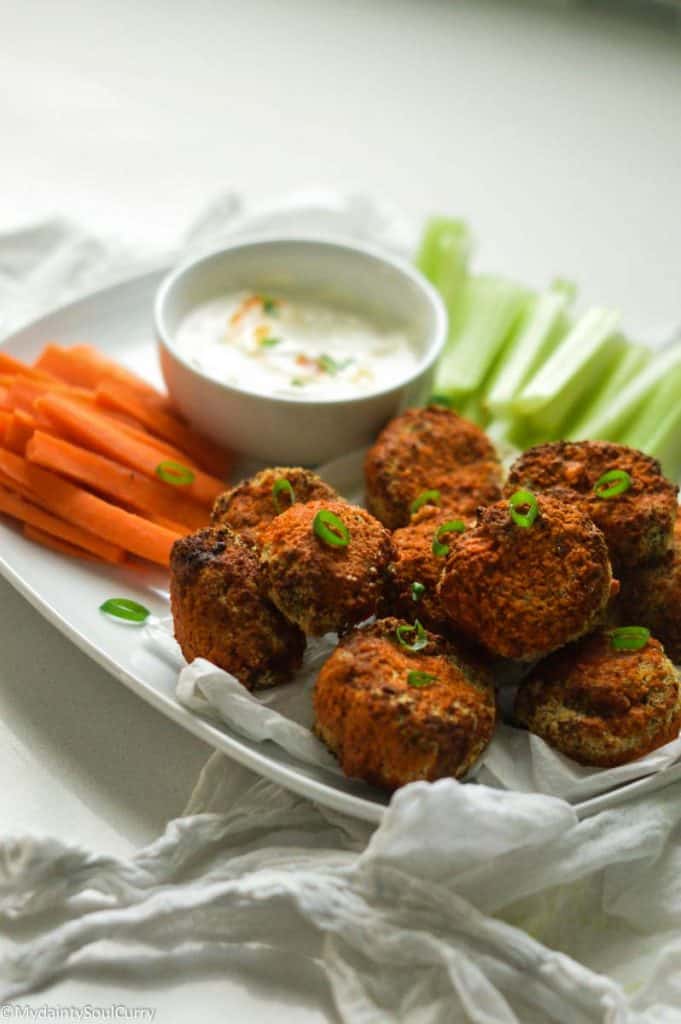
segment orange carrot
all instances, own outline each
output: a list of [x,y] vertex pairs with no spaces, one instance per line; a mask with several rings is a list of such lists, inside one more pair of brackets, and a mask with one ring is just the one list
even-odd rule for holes
[[[46,395],[36,403],[37,408],[83,445],[139,471],[152,479],[158,479],[157,468],[165,460],[159,456],[159,452],[145,441],[139,441],[117,427],[112,427],[105,417],[83,409],[79,404],[59,395]],[[193,470],[193,480],[178,492],[205,505],[211,505],[217,496],[225,490],[224,482],[198,470]],[[187,461],[181,455],[173,460],[187,466]]]
[[136,391],[148,401],[167,411],[171,411],[172,407],[169,399],[135,374],[105,357],[90,345],[78,345],[67,348],[53,344],[46,346],[35,364],[36,369],[50,373],[69,384],[94,389],[103,378],[108,377],[128,382]]
[[25,451],[26,445],[32,436],[36,428],[36,420],[29,414],[17,409],[13,414],[9,425],[5,433],[4,443],[6,448],[18,454],[24,455]]
[[5,411],[0,411],[0,443],[4,443],[5,436],[12,419],[12,413]]
[[147,430],[191,455],[199,465],[215,475],[226,475],[229,471],[231,460],[228,453],[210,441],[197,434],[179,419],[149,404],[124,381],[107,378],[99,384],[96,391],[97,402],[106,409],[126,413],[144,426]]
[[11,374],[39,380],[48,380],[53,379],[50,374],[25,364],[14,357],[3,351],[0,351],[0,374]]
[[67,477],[125,505],[140,513],[182,525],[172,528],[182,533],[207,525],[209,516],[207,511],[166,484],[146,477],[105,457],[40,431],[36,431],[26,447],[26,457],[31,462]]
[[30,540],[57,552],[89,561],[97,561],[97,558],[84,549],[68,543],[28,524],[24,524],[23,529],[23,533],[26,538]]
[[35,496],[34,500],[48,511],[85,530],[89,531],[128,551],[159,564],[168,566],[171,547],[180,535],[109,503],[48,471],[44,470],[5,450],[0,450],[0,469],[20,486],[28,488]]
[[11,490],[0,486],[0,511],[21,521],[74,545],[85,549],[105,561],[113,564],[123,562],[125,555],[123,548],[103,540],[98,536],[46,512]]

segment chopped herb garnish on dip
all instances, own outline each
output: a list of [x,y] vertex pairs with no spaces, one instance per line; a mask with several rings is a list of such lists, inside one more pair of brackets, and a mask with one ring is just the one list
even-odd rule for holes
[[263,297],[262,304],[263,312],[268,315],[276,315],[278,305],[277,301],[269,297]]
[[259,342],[260,346],[264,348],[271,348],[276,346],[281,343],[281,339],[276,337],[268,336],[263,338]]

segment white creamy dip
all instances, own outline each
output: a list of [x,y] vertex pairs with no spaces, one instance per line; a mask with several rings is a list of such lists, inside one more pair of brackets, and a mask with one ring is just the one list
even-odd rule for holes
[[417,356],[405,333],[385,328],[370,318],[306,298],[293,298],[242,291],[220,297],[195,308],[181,322],[176,334],[176,348],[192,365],[220,382],[245,387],[259,393],[315,399],[351,397],[387,387],[406,377],[416,364]]

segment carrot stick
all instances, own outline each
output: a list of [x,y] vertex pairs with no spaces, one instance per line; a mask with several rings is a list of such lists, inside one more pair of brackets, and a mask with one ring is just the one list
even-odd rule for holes
[[94,390],[103,378],[108,377],[128,382],[136,391],[148,401],[167,411],[171,411],[172,407],[169,399],[135,374],[105,357],[90,345],[78,345],[67,348],[54,344],[48,344],[34,365],[37,370],[50,373],[64,382]]
[[20,486],[28,488],[35,496],[34,500],[50,512],[81,528],[102,537],[106,537],[109,542],[148,560],[167,566],[173,542],[182,536],[111,504],[48,471],[44,470],[5,450],[0,450],[0,469]]
[[60,553],[90,561],[97,561],[97,558],[84,549],[70,544],[28,524],[24,524],[23,529],[24,536],[28,539]]
[[100,455],[40,431],[36,431],[26,447],[26,457],[31,462],[76,481],[145,515],[183,525],[172,528],[184,532],[207,525],[209,516],[207,511],[193,501],[175,493],[176,489],[140,474]]
[[[105,417],[83,409],[79,404],[59,395],[46,395],[36,403],[37,408],[83,445],[139,471],[152,479],[159,479],[156,471],[159,464],[165,460],[159,457],[159,452],[144,441],[139,441],[110,424]],[[194,476],[192,482],[181,487],[180,493],[195,500],[204,505],[212,505],[216,497],[226,489],[223,482],[198,470],[193,470]],[[180,455],[177,461],[187,466],[187,460]]]
[[11,421],[5,433],[4,443],[6,448],[18,454],[24,455],[27,443],[32,436],[36,428],[36,421],[32,416],[17,408],[11,418]]
[[52,377],[48,373],[27,365],[4,351],[0,351],[0,374],[11,374],[26,377],[32,379],[49,381]]
[[44,511],[21,496],[5,488],[0,486],[0,511],[21,521],[88,551],[95,555],[101,560],[114,564],[122,562],[125,556],[123,548],[110,543],[91,533]]
[[12,416],[11,412],[0,411],[0,443],[4,443],[7,430],[11,422]]
[[203,468],[216,475],[225,475],[229,470],[231,461],[227,452],[208,440],[199,435],[177,418],[147,403],[126,382],[109,378],[102,381],[98,386],[96,392],[96,400],[104,408],[126,413],[143,425],[147,430],[190,454]]

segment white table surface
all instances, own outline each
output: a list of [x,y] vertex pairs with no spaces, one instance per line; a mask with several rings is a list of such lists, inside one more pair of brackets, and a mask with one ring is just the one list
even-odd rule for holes
[[[259,197],[318,183],[381,194],[417,218],[433,210],[466,215],[478,234],[480,264],[540,285],[559,273],[578,281],[584,301],[618,305],[631,335],[657,340],[681,322],[681,33],[660,25],[594,13],[579,7],[470,0],[237,0],[60,1],[23,0],[3,7],[0,73],[0,231],[48,212],[66,212],[134,244],[153,238],[169,246],[210,196],[228,187]],[[41,830],[122,855],[151,839],[181,810],[209,750],[116,683],[72,646],[0,580],[0,776],[0,820],[3,831]],[[125,1001],[157,1007],[157,1020],[312,1021],[334,1019],[326,987],[316,972],[291,980],[285,964],[239,957],[229,972],[186,983],[176,977],[155,993],[125,991],[117,979],[76,978],[25,1001],[37,1004]]]

